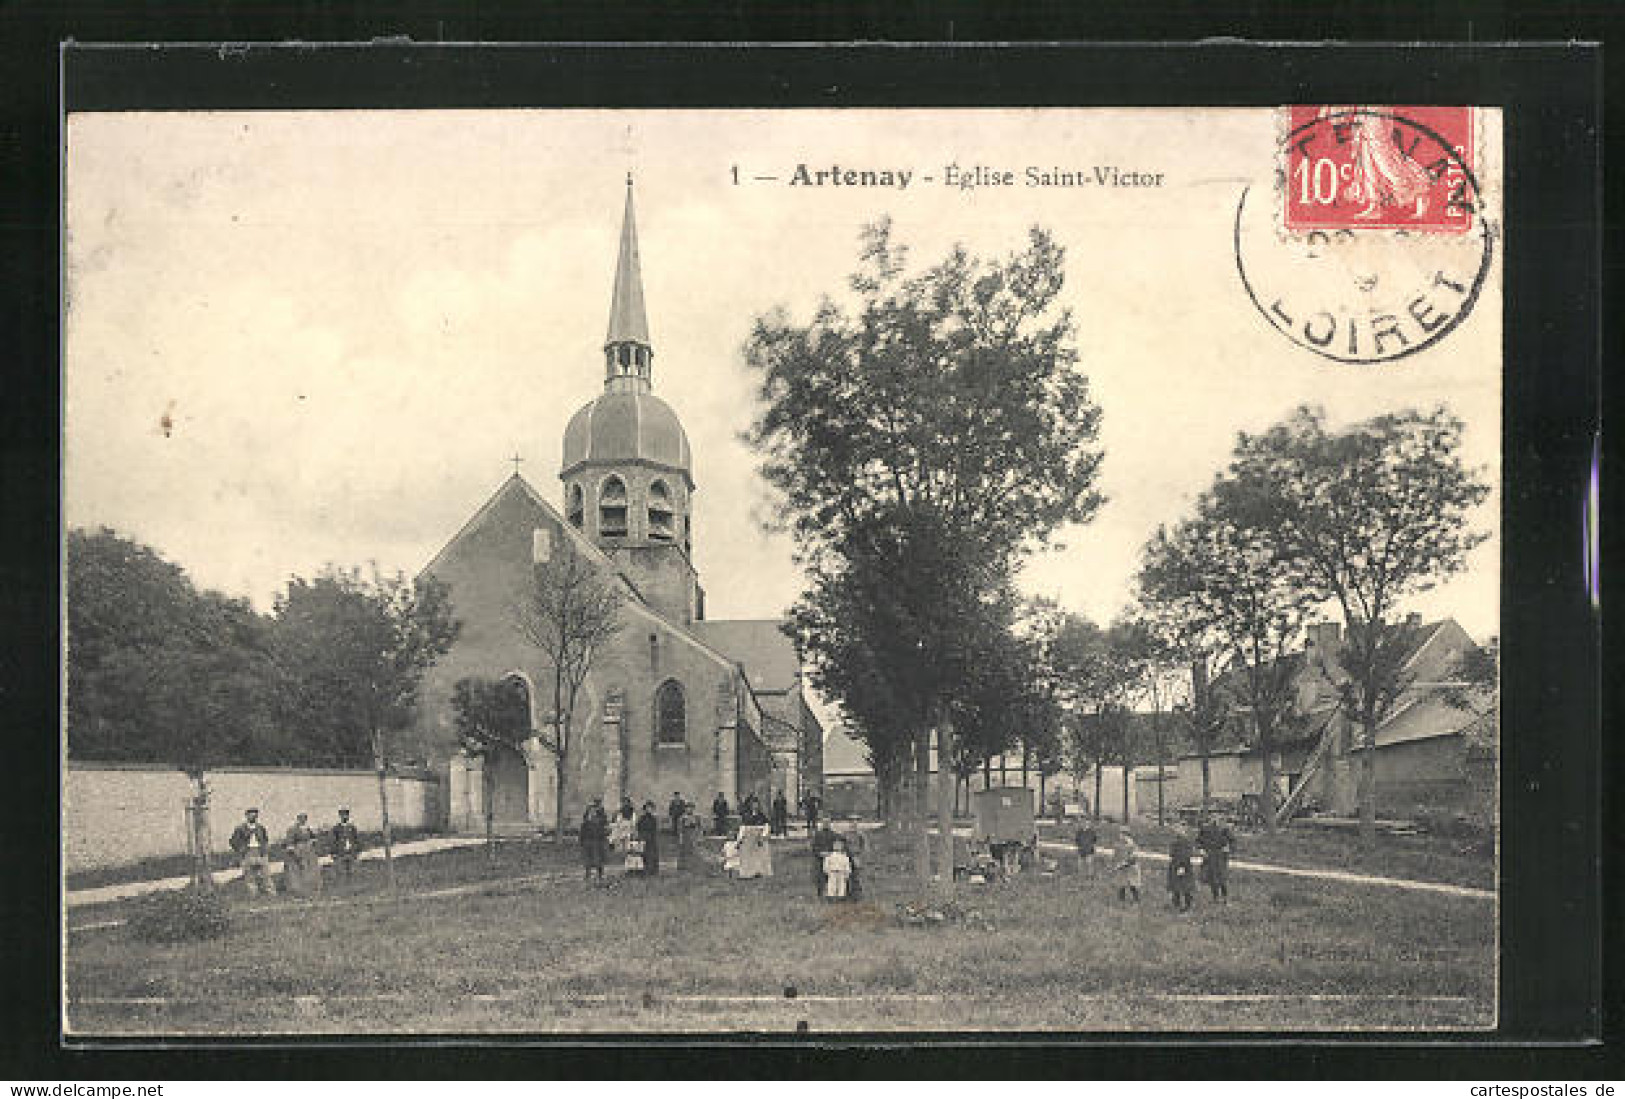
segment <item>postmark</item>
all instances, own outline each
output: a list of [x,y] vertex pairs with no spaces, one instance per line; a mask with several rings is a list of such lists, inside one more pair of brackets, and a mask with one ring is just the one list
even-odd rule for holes
[[1387,363],[1422,351],[1448,336],[1470,316],[1491,266],[1496,228],[1472,164],[1471,116],[1466,108],[1417,108],[1429,121],[1402,113],[1405,108],[1295,107],[1287,109],[1288,128],[1280,146],[1274,191],[1249,187],[1238,203],[1234,227],[1236,264],[1243,286],[1260,314],[1289,340],[1324,358],[1351,364]]

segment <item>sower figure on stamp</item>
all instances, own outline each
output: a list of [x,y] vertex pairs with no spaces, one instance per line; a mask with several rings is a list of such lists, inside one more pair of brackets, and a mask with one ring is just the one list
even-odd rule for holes
[[268,860],[269,839],[267,830],[258,820],[258,808],[250,808],[245,813],[245,820],[236,827],[229,840],[229,847],[239,859],[248,893],[252,896],[262,893],[269,896],[274,892],[268,873]]
[[338,809],[339,819],[331,831],[331,848],[335,869],[341,871],[346,882],[352,882],[355,864],[361,849],[360,839],[358,830],[351,820],[349,808]]

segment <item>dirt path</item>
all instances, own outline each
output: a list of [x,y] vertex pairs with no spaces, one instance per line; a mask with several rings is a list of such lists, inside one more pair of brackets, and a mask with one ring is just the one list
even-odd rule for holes
[[[187,886],[191,880],[188,875],[125,883],[92,888],[66,891],[65,898],[67,908],[120,900],[156,892],[178,890]],[[394,857],[406,857],[483,844],[483,837],[463,836],[437,836],[395,844],[393,850]],[[242,872],[239,866],[214,871],[215,884],[224,884],[240,878]],[[364,861],[382,859],[382,849],[374,848],[362,852],[358,859]],[[270,865],[268,872],[273,875],[281,870],[283,864],[276,862]],[[331,865],[331,856],[322,856],[323,865]]]

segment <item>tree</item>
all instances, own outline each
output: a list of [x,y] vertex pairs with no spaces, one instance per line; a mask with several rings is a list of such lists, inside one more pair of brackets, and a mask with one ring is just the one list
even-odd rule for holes
[[523,686],[513,679],[498,682],[477,678],[462,678],[454,684],[452,698],[453,719],[464,751],[483,760],[483,797],[488,861],[495,861],[493,753],[505,749],[522,753],[524,741],[531,735],[529,705]]
[[534,565],[531,585],[524,600],[513,608],[514,623],[520,634],[544,655],[551,687],[552,710],[543,728],[536,731],[541,745],[553,756],[556,780],[555,837],[563,839],[568,772],[575,748],[575,716],[580,692],[597,655],[620,631],[621,593],[615,582],[590,562],[567,540],[561,539],[545,559]]
[[1463,781],[1474,796],[1475,811],[1493,824],[1495,813],[1495,785],[1493,779],[1499,756],[1499,639],[1491,638],[1484,646],[1468,646],[1458,657],[1451,670],[1452,682],[1444,690],[1445,701],[1454,708],[1472,715],[1473,721],[1464,728]]
[[[859,269],[850,281],[856,315],[826,298],[809,324],[797,326],[780,312],[758,319],[744,353],[759,378],[761,409],[747,437],[763,459],[762,472],[782,497],[784,520],[813,579],[792,628],[826,684],[854,713],[883,712],[896,724],[865,723],[865,736],[911,742],[921,829],[919,871],[930,873],[923,822],[930,735],[936,731],[940,759],[953,760],[953,708],[964,680],[953,677],[964,656],[958,624],[1009,581],[1015,562],[1065,522],[1086,522],[1098,507],[1098,411],[1075,364],[1071,318],[1056,304],[1063,280],[1063,252],[1043,230],[1032,229],[1026,249],[999,261],[976,260],[960,247],[919,275],[905,275],[905,255],[884,221],[865,230]],[[841,621],[835,611],[856,608],[872,593],[887,605],[855,622]],[[944,833],[952,809],[938,807]],[[867,668],[837,666],[855,659]]]
[[[1142,585],[1138,591],[1139,606],[1136,613],[1156,639],[1158,679],[1155,685],[1163,699],[1153,698],[1154,713],[1160,709],[1161,700],[1169,702],[1168,711],[1176,729],[1183,728],[1188,735],[1181,738],[1196,752],[1201,772],[1200,808],[1207,809],[1211,798],[1211,753],[1230,716],[1227,694],[1213,687],[1227,647],[1222,636],[1211,628],[1198,625],[1198,616],[1175,591],[1147,592]],[[1157,732],[1159,763],[1165,751],[1160,720]],[[1159,773],[1159,821],[1163,815],[1161,782]],[[1170,681],[1183,676],[1183,687]]]
[[1344,616],[1346,641],[1335,655],[1344,675],[1336,682],[1344,711],[1359,730],[1361,840],[1374,844],[1376,805],[1375,760],[1376,731],[1406,687],[1403,670],[1409,642],[1396,614],[1403,600],[1466,568],[1466,555],[1488,535],[1468,528],[1468,516],[1490,493],[1481,471],[1468,469],[1461,458],[1463,423],[1445,408],[1384,414],[1337,432],[1327,430],[1322,410],[1303,408],[1259,436],[1240,436],[1231,478],[1239,516],[1275,545],[1277,562],[1303,575],[1321,601],[1335,601]]
[[409,724],[423,675],[451,647],[459,631],[445,585],[429,577],[411,583],[400,575],[363,574],[330,566],[313,581],[294,578],[275,604],[277,655],[295,683],[304,713],[321,713],[352,740],[367,744],[377,777],[387,877],[392,888],[394,880],[387,783],[392,735]]
[[280,679],[268,653],[265,621],[244,601],[196,590],[183,571],[148,548],[104,528],[96,532],[70,531],[67,542],[68,682],[67,735],[73,757],[167,763],[184,772],[194,783],[190,819],[195,881],[203,885],[211,880],[207,771],[224,763],[251,761],[288,747],[279,732]]
[[1138,585],[1151,602],[1179,607],[1197,632],[1222,636],[1231,656],[1229,675],[1236,695],[1250,715],[1255,742],[1262,758],[1262,806],[1267,829],[1274,829],[1275,768],[1275,733],[1290,719],[1298,664],[1291,658],[1304,619],[1315,600],[1304,578],[1282,562],[1261,530],[1244,519],[1258,505],[1248,499],[1244,487],[1221,477],[1197,502],[1195,514],[1170,529],[1161,526],[1144,551]]
[[1211,800],[1211,774],[1210,759],[1218,737],[1230,722],[1230,706],[1228,693],[1215,687],[1221,653],[1217,648],[1194,646],[1184,651],[1188,661],[1190,691],[1186,702],[1177,709],[1200,761],[1201,775],[1201,810],[1208,810]]

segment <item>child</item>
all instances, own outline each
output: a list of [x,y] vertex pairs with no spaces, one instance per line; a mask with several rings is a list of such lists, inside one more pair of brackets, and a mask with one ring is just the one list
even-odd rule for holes
[[740,849],[737,837],[725,841],[722,849],[724,873],[731,879],[737,879],[740,865]]
[[846,840],[837,838],[833,850],[825,856],[823,866],[826,883],[826,897],[834,899],[846,899],[848,895],[848,882],[852,869],[852,863],[847,851]]
[[1098,833],[1093,824],[1084,818],[1075,832],[1075,843],[1078,855],[1080,872],[1090,880],[1098,877],[1099,865],[1097,853]]
[[1132,835],[1125,831],[1122,836],[1115,869],[1115,876],[1118,886],[1118,898],[1124,901],[1131,900],[1137,904],[1140,899],[1140,890],[1142,883],[1142,875],[1136,845]]
[[1190,839],[1181,832],[1176,833],[1170,845],[1170,857],[1167,880],[1172,906],[1177,911],[1184,912],[1190,910],[1194,902],[1195,876],[1193,864],[1193,847]]
[[1205,813],[1203,813],[1195,844],[1203,850],[1202,878],[1209,885],[1214,902],[1228,903],[1228,875],[1229,859],[1234,847],[1234,840],[1231,830]]

